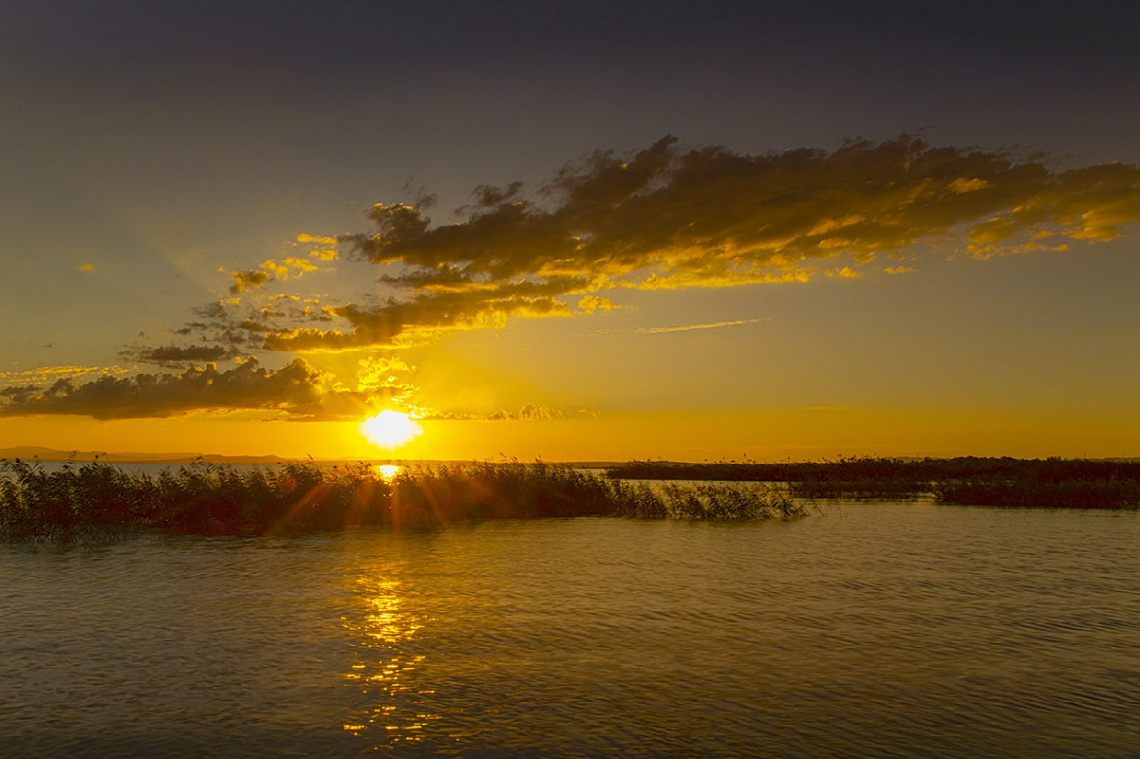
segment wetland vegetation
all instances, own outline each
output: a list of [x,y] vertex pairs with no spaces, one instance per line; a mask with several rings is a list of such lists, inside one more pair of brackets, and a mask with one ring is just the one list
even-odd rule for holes
[[804,516],[803,500],[829,498],[905,500],[928,496],[943,504],[1067,508],[1137,508],[1140,504],[1140,462],[962,457],[950,459],[845,458],[833,461],[771,464],[746,463],[681,464],[635,460],[597,474],[564,465],[510,462],[403,466],[394,475],[368,464],[324,466],[309,462],[265,467],[242,467],[201,461],[152,474],[102,462],[46,467],[40,462],[0,460],[0,541],[98,542],[134,533],[217,535],[283,534],[338,530],[365,524],[421,529],[474,520],[597,516],[654,519],[715,520],[789,518]]
[[265,468],[245,468],[201,462],[151,475],[100,462],[49,469],[38,462],[0,461],[0,540],[81,542],[115,539],[127,533],[154,532],[170,534],[247,535],[329,531],[362,525],[425,528],[472,520],[596,516],[664,519],[785,519],[803,516],[803,510],[782,489],[754,484],[703,484],[657,488],[599,476],[563,465],[518,462],[404,466],[391,476],[371,465],[322,467],[308,462]]
[[727,462],[690,464],[656,461],[634,461],[606,470],[610,478],[625,479],[748,481],[785,483],[790,496],[801,498],[912,499],[929,495],[946,504],[1027,507],[1091,508],[1137,508],[1140,504],[1140,460],[1033,459],[962,457],[942,459],[913,459],[850,457],[829,461],[767,464]]

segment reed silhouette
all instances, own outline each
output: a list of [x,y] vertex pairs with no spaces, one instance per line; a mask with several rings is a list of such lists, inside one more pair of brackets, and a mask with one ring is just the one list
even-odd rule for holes
[[633,461],[607,470],[606,475],[614,479],[783,482],[790,496],[801,498],[910,499],[932,494],[941,504],[1071,508],[1140,508],[1140,460],[1033,459],[961,457],[944,459],[905,460],[888,458],[850,457],[828,461],[767,464],[727,462],[704,464],[685,464],[657,461]]
[[151,475],[97,462],[77,466],[72,462],[50,472],[41,463],[0,460],[0,539],[10,542],[41,541],[82,542],[114,541],[130,533],[154,532],[172,534],[225,535],[285,534],[336,530],[365,525],[390,525],[397,528],[429,528],[470,520],[598,516],[605,517],[701,519],[789,519],[804,515],[804,510],[780,490],[766,487],[707,484],[658,488],[602,477],[561,465],[510,462],[404,467],[391,479],[370,465],[321,467],[310,462],[251,469],[200,462]]

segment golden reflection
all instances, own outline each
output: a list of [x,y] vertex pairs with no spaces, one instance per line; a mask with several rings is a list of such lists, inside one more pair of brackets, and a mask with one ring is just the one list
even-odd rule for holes
[[426,699],[433,691],[416,689],[413,674],[426,657],[416,652],[413,640],[427,620],[407,609],[399,580],[362,576],[356,578],[354,591],[365,607],[357,618],[343,618],[343,626],[352,634],[356,656],[344,678],[347,685],[359,687],[367,703],[342,726],[346,730],[388,746],[404,741],[416,741],[422,738],[424,727],[440,717],[426,710]]
[[391,482],[400,471],[402,467],[399,465],[377,465],[374,467],[384,481]]

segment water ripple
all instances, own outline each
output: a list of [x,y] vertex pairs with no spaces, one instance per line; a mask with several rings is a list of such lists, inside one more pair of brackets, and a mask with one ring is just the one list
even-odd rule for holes
[[1136,515],[942,508],[929,504],[835,504],[800,522],[726,525],[588,519],[489,523],[418,534],[371,531],[288,539],[137,541],[94,551],[22,546],[0,548],[0,752],[6,756],[364,755],[380,748],[401,756],[735,756],[1126,757],[1140,753],[1140,521]]

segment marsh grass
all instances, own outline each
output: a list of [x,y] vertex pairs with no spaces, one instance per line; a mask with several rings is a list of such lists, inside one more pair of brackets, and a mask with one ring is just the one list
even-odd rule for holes
[[335,530],[364,525],[427,528],[480,519],[610,516],[656,519],[735,519],[794,518],[804,514],[788,497],[770,488],[703,484],[658,488],[604,478],[562,465],[511,462],[405,467],[390,481],[369,465],[322,467],[306,462],[264,469],[244,469],[200,462],[152,475],[127,471],[107,463],[69,464],[50,472],[40,462],[0,461],[0,539],[7,541],[109,542],[136,533],[219,535],[285,534]]
[[785,482],[789,496],[801,499],[823,499],[830,498],[911,500],[930,494],[943,504],[1062,508],[1140,508],[1140,461],[1098,461],[1049,458],[1041,460],[967,457],[913,460],[853,457],[831,461],[766,464],[725,462],[705,464],[635,461],[606,471],[611,478],[749,481]]
[[753,484],[746,486],[707,483],[683,486],[670,484],[660,488],[667,516],[675,519],[706,520],[768,519],[773,517],[788,518],[803,516],[806,512],[782,489],[770,486]]
[[1116,479],[1051,481],[1028,477],[1010,480],[969,479],[934,484],[934,492],[939,502],[958,505],[981,505],[1006,507],[1117,509],[1140,509],[1140,481]]

